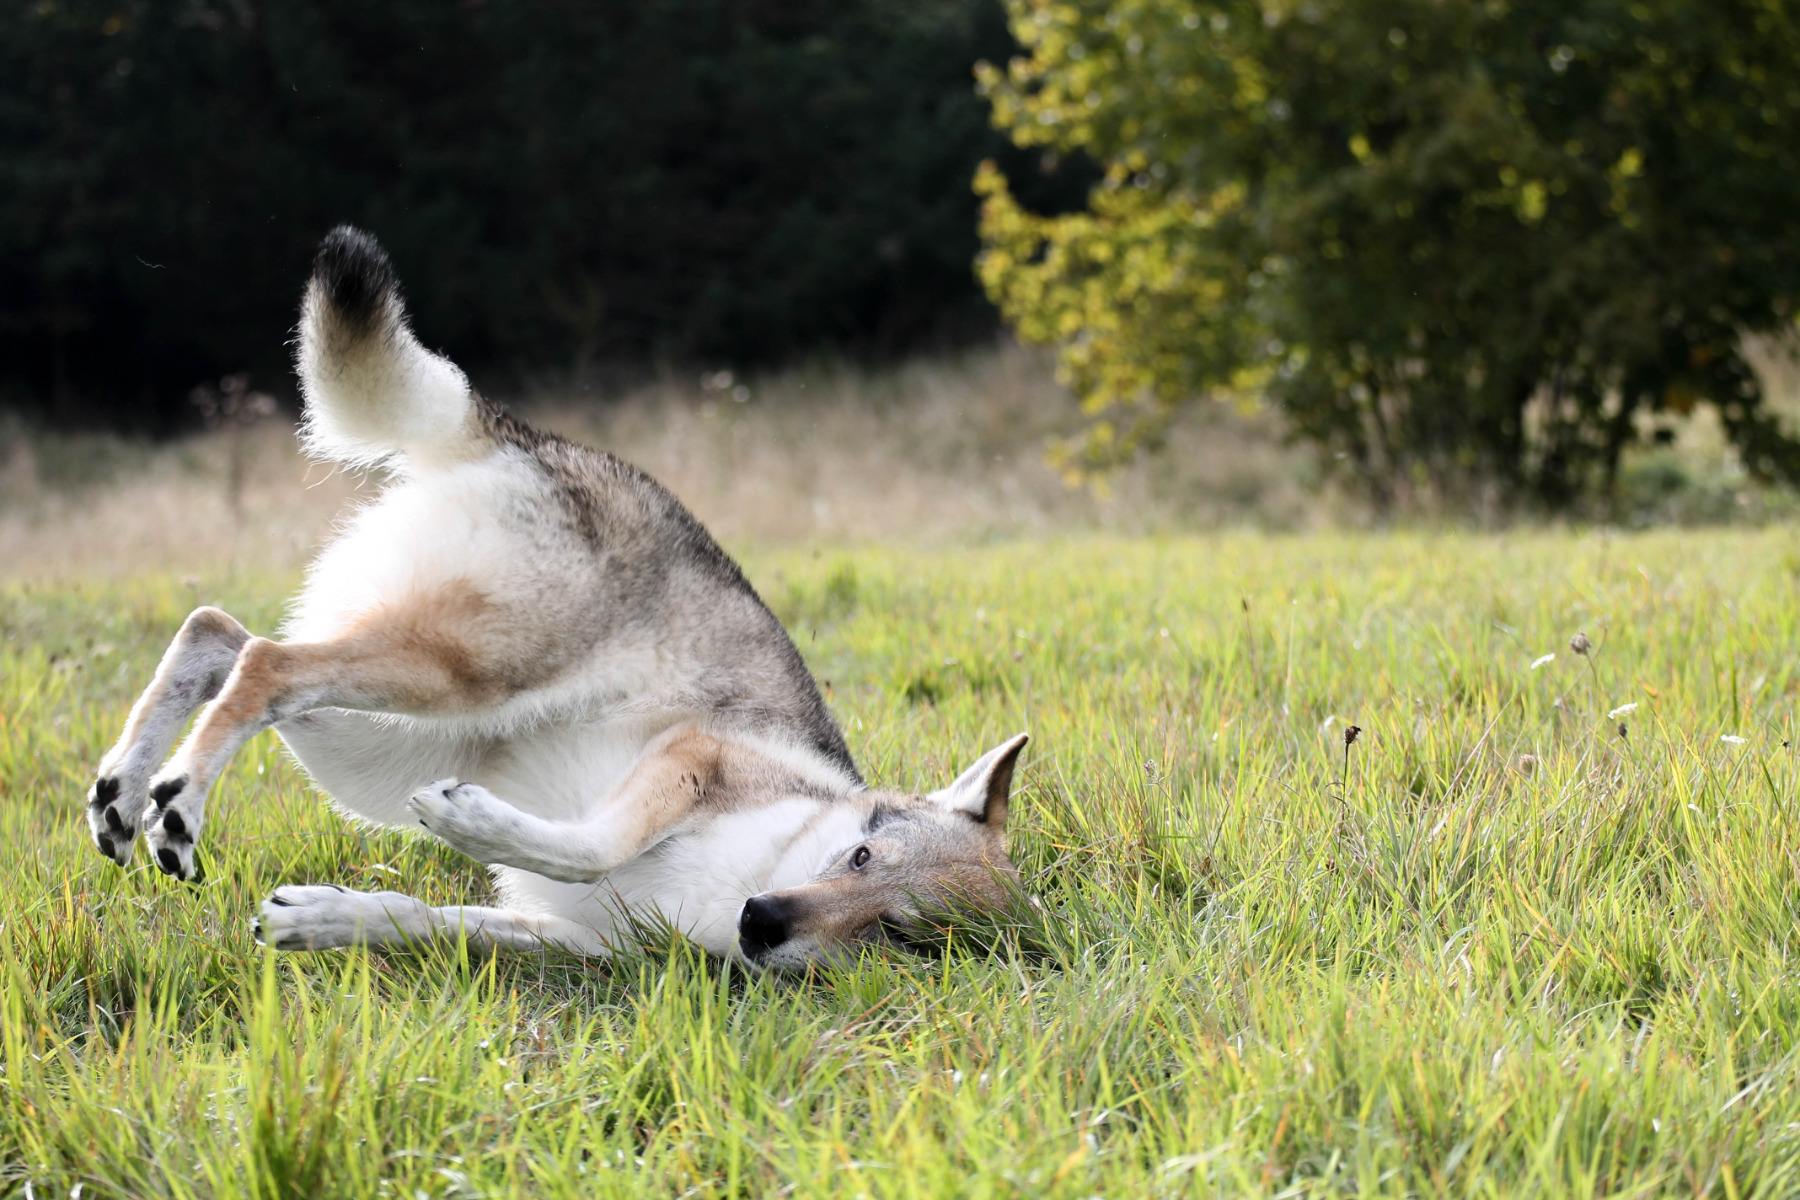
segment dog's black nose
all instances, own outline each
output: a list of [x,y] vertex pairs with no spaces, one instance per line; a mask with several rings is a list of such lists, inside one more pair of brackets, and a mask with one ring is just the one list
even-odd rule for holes
[[790,916],[782,900],[764,895],[752,897],[745,902],[740,918],[739,927],[741,948],[748,957],[755,958],[785,942],[789,938]]

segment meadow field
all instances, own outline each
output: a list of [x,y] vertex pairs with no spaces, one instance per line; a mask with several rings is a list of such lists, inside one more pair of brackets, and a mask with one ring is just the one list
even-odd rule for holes
[[444,903],[486,894],[484,872],[422,837],[352,828],[313,794],[269,734],[240,754],[209,809],[201,887],[106,863],[87,845],[81,798],[93,765],[183,614],[216,602],[260,630],[276,622],[293,571],[232,569],[0,584],[0,1194],[39,1197],[717,1196],[1784,1195],[1800,1190],[1800,834],[1792,709],[1800,678],[1800,535],[1779,527],[1685,532],[1353,533],[1005,537],[983,544],[747,548],[746,571],[796,635],[871,779],[922,789],[1014,730],[1033,732],[1014,809],[1013,851],[1043,908],[947,933],[938,956],[879,956],[808,979],[747,976],[655,935],[613,962],[457,953],[276,955],[253,943],[248,919],[273,885],[304,880],[401,889]]

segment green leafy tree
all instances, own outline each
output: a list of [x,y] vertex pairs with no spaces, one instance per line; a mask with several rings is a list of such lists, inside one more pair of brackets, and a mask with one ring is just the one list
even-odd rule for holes
[[1185,401],[1218,394],[1262,395],[1280,407],[1297,435],[1323,445],[1382,501],[1402,504],[1423,491],[1452,496],[1489,484],[1555,504],[1608,481],[1648,417],[1712,401],[1750,469],[1800,480],[1800,450],[1771,417],[1739,349],[1744,333],[1792,327],[1800,294],[1800,6],[1772,0],[1005,0],[1025,56],[978,73],[997,122],[1021,145],[1090,153],[1106,170],[1085,212],[1045,218],[1016,200],[999,168],[984,167],[980,278],[1022,337],[1058,345],[1068,380],[1084,394],[1095,422],[1067,458],[1072,474],[1125,453]]

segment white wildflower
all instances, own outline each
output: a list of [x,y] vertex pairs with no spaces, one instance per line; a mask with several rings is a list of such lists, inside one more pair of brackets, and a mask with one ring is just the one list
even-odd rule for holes
[[1553,651],[1540,657],[1531,663],[1529,669],[1534,671],[1556,659],[1556,654]]
[[1609,711],[1608,716],[1608,720],[1616,720],[1623,716],[1634,713],[1639,706],[1637,702],[1630,702],[1617,707]]
[[1744,745],[1747,739],[1741,736],[1727,734],[1723,734],[1720,739],[1724,743],[1732,745]]

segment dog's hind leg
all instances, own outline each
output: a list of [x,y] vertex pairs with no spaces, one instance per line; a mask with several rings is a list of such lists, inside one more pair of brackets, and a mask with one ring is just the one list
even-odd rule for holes
[[101,760],[89,792],[87,816],[96,848],[122,866],[130,862],[148,797],[149,780],[157,765],[167,756],[190,716],[220,691],[250,633],[239,622],[217,608],[201,607],[189,615],[163,656],[153,680],[134,705],[119,739]]
[[263,904],[253,928],[258,940],[281,950],[315,950],[361,945],[379,948],[406,948],[464,937],[472,945],[486,950],[505,949],[521,951],[560,949],[584,955],[607,955],[610,948],[597,930],[565,918],[474,906],[433,907],[399,892],[362,893],[331,885],[289,886],[278,887]]
[[203,712],[185,741],[149,783],[153,809],[145,819],[146,839],[160,868],[180,879],[191,877],[194,846],[203,824],[205,796],[230,758],[249,738],[270,726],[322,707],[428,716],[486,712],[561,666],[553,651],[506,633],[522,624],[499,612],[473,587],[438,590],[408,606],[379,609],[336,640],[282,643],[254,637],[245,643],[222,690]]

